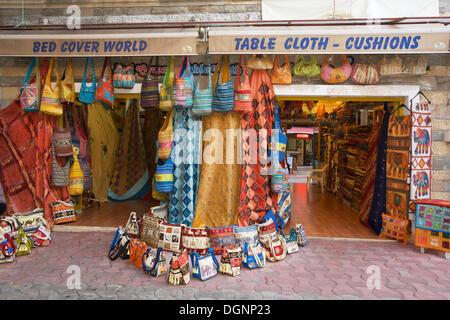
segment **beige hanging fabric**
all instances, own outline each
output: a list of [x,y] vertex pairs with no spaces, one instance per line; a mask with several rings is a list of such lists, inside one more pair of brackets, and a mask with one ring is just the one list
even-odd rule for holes
[[114,169],[116,152],[118,148],[120,139],[120,135],[112,117],[111,116],[101,103],[97,102],[89,106],[88,111],[88,125],[90,132],[90,140],[93,184],[93,192],[96,198],[102,202],[108,201],[108,188]]

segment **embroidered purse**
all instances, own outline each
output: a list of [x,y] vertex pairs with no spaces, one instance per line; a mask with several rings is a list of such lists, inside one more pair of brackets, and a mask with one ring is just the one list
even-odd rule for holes
[[50,206],[52,211],[54,222],[55,224],[59,224],[64,223],[76,221],[76,217],[75,210],[74,211],[75,204],[73,201],[67,202],[58,200],[58,201],[51,203]]
[[32,241],[35,247],[42,247],[47,246],[51,244],[52,240],[50,233],[50,228],[47,222],[44,218],[39,218],[39,222],[38,225],[37,230],[32,233],[29,234],[29,237]]
[[269,249],[270,244],[269,240],[270,238],[273,242],[277,239],[277,235],[275,222],[270,217],[267,221],[262,223],[258,224],[258,234],[259,240],[263,247],[267,249]]
[[248,73],[247,64],[246,66],[245,55],[244,58],[243,70],[244,76],[244,80],[241,84],[240,76],[241,64],[242,55],[239,56],[238,71],[236,81],[235,89],[234,106],[233,111],[240,113],[248,113],[253,111],[252,102],[251,88]]
[[124,229],[125,232],[129,238],[137,238],[139,235],[139,227],[138,225],[136,212],[131,212],[128,219],[127,223]]
[[189,283],[190,279],[189,260],[189,256],[186,250],[184,250],[179,254],[174,253],[170,262],[170,266],[168,282],[173,285],[177,285],[181,284],[186,285]]
[[162,252],[161,248],[154,250],[148,248],[142,257],[142,268],[144,273],[149,274],[154,277],[158,277],[167,273],[168,271],[166,259]]
[[341,66],[336,68],[329,65],[327,61],[331,58],[328,54],[325,58],[325,60],[321,67],[321,77],[325,82],[333,84],[342,83],[346,81],[351,75],[352,71],[352,67],[349,61],[345,55],[341,53]]
[[306,238],[306,233],[302,224],[296,224],[295,228],[297,235],[298,243],[300,247],[305,247],[308,243],[307,236]]
[[140,106],[145,109],[151,109],[153,110],[158,108],[159,102],[159,95],[158,76],[159,68],[158,61],[158,57],[156,57],[156,62],[155,75],[151,74],[150,67],[154,58],[152,57],[149,63],[149,69],[147,74],[142,83],[141,90],[141,95]]
[[27,234],[31,233],[37,230],[38,228],[40,219],[42,219],[44,215],[44,209],[38,208],[37,208],[33,210],[33,211],[25,213],[16,213],[15,216],[19,222],[23,229]]
[[245,243],[243,252],[242,257],[242,264],[248,268],[251,269],[259,268],[263,268],[265,266],[266,258],[266,250],[260,245],[255,247],[251,246],[247,243]]
[[214,74],[213,78],[215,81],[215,86],[213,95],[212,106],[212,110],[218,112],[228,112],[233,110],[234,106],[234,89],[231,77],[230,66],[226,55],[220,57],[219,63]]
[[[53,116],[59,116],[63,114],[63,108],[61,102],[61,81],[58,74],[57,67],[57,58],[51,58],[50,61],[46,79],[42,93],[40,108],[40,112]],[[51,81],[51,76],[53,69],[53,63],[54,63],[56,75],[56,83],[54,88],[52,88]]]
[[273,63],[273,67],[270,76],[272,84],[275,84],[288,85],[292,83],[292,78],[291,65],[289,60],[286,54],[284,54],[285,65],[280,67],[278,63],[279,55],[276,55],[275,59]]
[[193,276],[198,278],[203,281],[208,280],[216,276],[219,272],[220,267],[218,262],[214,254],[212,249],[210,248],[208,252],[205,256],[200,256],[196,252],[192,252],[191,254],[192,268]]
[[170,156],[173,144],[173,114],[170,110],[167,114],[163,124],[161,128],[158,133],[158,159],[167,160]]
[[372,85],[378,83],[380,79],[380,75],[377,66],[374,64],[359,63],[355,63],[352,73],[351,78],[353,82],[360,84],[368,85]]
[[208,68],[208,87],[202,91],[200,88],[202,72],[200,72],[198,83],[195,90],[194,95],[194,99],[192,109],[192,113],[198,116],[206,116],[212,113],[212,101],[213,97],[211,77],[211,66],[209,62],[209,55],[206,51],[203,66],[205,67],[207,58],[208,60],[207,64]]
[[184,56],[175,80],[174,97],[174,106],[181,108],[191,108],[193,103],[193,94],[195,90],[195,83],[189,61],[189,56]]
[[144,215],[143,218],[143,224],[141,234],[141,239],[146,242],[146,244],[150,247],[154,248],[158,248],[159,235],[160,231],[159,232],[160,227],[159,226],[162,221],[161,219],[148,215]]
[[0,263],[4,263],[13,262],[15,257],[16,249],[16,247],[14,241],[13,241],[8,233],[4,234],[3,234],[1,239],[0,246]]
[[317,63],[315,56],[312,56],[310,60],[308,61],[307,62],[303,56],[299,56],[296,61],[294,65],[293,71],[294,75],[298,76],[309,77],[314,77],[320,75],[321,70],[319,65]]
[[158,248],[176,253],[180,252],[181,246],[181,226],[164,222],[160,223],[159,235]]
[[159,109],[163,111],[171,111],[173,107],[173,103],[172,98],[173,100],[174,80],[174,58],[171,56],[169,59],[164,78],[161,88],[160,93],[159,105]]
[[73,103],[76,101],[75,96],[74,80],[73,73],[73,69],[72,58],[68,58],[64,72],[61,79],[61,98],[62,102]]
[[83,195],[84,176],[79,163],[77,154],[74,147],[73,152],[73,157],[74,161],[71,167],[70,166],[69,177],[69,193],[72,195]]
[[[114,89],[112,77],[112,68],[110,62],[110,57],[105,58],[99,82],[95,92],[95,100],[93,101],[98,101],[110,105],[114,105]],[[105,77],[104,73],[107,65],[109,70],[109,77]]]
[[57,128],[54,132],[52,138],[53,143],[54,141],[54,148],[56,156],[60,157],[64,157],[71,156],[73,152],[72,145],[72,137],[67,117],[67,111],[64,117],[64,124],[65,128]]
[[220,267],[220,272],[234,277],[240,274],[240,269],[242,262],[242,252],[241,247],[238,247],[234,249],[230,249],[224,248],[223,252],[221,256]]
[[[88,104],[92,104],[95,100],[96,88],[97,90],[94,68],[94,64],[92,56],[91,58],[87,57],[86,60],[83,79],[82,82],[79,95],[79,101]],[[92,84],[89,88],[86,83],[86,78],[87,68],[89,64],[90,61],[91,63],[92,80]]]
[[277,233],[279,232],[279,228],[277,219],[275,215],[272,211],[273,210],[268,210],[264,217],[263,216],[262,222],[270,222],[271,219],[272,221],[275,226],[275,233]]
[[280,235],[276,235],[276,240],[272,240],[271,236],[270,238],[269,236],[269,247],[267,251],[267,259],[272,262],[276,262],[285,259],[287,253],[286,242],[284,238]]
[[16,251],[15,255],[17,256],[26,255],[30,253],[33,246],[33,242],[31,240],[21,227],[18,232],[18,237],[16,241]]
[[[40,107],[39,105],[40,87],[40,71],[39,64],[35,62],[38,58],[34,57],[32,59],[25,78],[20,89],[19,97],[20,107],[25,111],[39,111]],[[36,72],[35,83],[29,83],[30,74],[36,65]]]
[[129,66],[124,67],[120,64],[119,64],[115,67],[113,77],[113,84],[114,88],[117,88],[130,89],[134,88],[135,82],[135,77],[134,66],[133,64],[127,65]]
[[189,254],[195,252],[200,255],[206,255],[210,247],[210,241],[207,230],[204,228],[192,228],[185,226],[187,225],[182,225],[181,236],[181,248],[186,249]]
[[147,246],[145,242],[135,238],[130,240],[130,245],[129,252],[130,260],[132,264],[140,269],[144,268],[143,267],[142,263],[144,254],[147,250]]
[[20,221],[17,217],[17,215],[12,215],[10,216],[4,216],[0,217],[0,234],[4,234],[8,233],[13,240],[16,240],[18,237],[18,233],[22,226],[21,222]]
[[207,226],[205,227],[208,233],[210,240],[210,246],[213,250],[214,254],[219,254],[217,255],[221,255],[224,247],[229,248],[234,248],[236,245],[236,241],[234,235],[234,227],[237,225],[232,225],[228,226],[215,228],[212,228]]
[[285,239],[286,245],[286,250],[288,254],[291,254],[299,251],[298,240],[297,233],[295,229],[293,228],[291,228],[289,236],[286,236],[282,230],[280,232],[281,236]]

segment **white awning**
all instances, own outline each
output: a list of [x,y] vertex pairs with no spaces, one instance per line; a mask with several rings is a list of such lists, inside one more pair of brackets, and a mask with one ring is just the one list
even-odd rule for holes
[[79,57],[90,56],[131,56],[196,55],[196,42],[199,35],[198,29],[172,28],[168,29],[137,30],[133,29],[113,30],[67,30],[35,31],[21,30],[0,32],[0,56],[75,56]]
[[369,24],[371,25],[335,26],[315,26],[265,27],[223,27],[211,28],[208,33],[209,41],[209,52],[213,54],[339,54],[353,54],[382,53],[448,53],[450,27],[442,24],[416,25],[385,25]]

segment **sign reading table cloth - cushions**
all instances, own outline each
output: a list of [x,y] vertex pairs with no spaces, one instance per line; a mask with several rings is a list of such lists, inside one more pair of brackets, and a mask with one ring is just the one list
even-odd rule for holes
[[237,225],[230,225],[230,226],[214,228],[206,227],[210,240],[210,245],[213,250],[214,254],[222,254],[223,250],[223,247],[230,249],[233,249],[236,245],[236,241],[234,235],[234,227]]
[[180,251],[181,239],[181,226],[164,222],[160,223],[159,235],[158,248],[169,251],[177,253]]

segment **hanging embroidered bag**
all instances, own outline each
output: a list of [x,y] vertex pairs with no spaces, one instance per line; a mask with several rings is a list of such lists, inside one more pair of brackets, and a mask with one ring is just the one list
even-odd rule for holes
[[[100,78],[99,83],[95,92],[95,100],[109,105],[114,105],[114,87],[112,81],[112,69],[109,56],[104,61]],[[109,77],[105,77],[105,70],[108,64]]]
[[212,110],[218,112],[228,112],[233,110],[234,106],[234,89],[232,81],[231,76],[230,68],[228,60],[227,55],[223,55],[225,56],[221,56],[220,60],[213,77],[215,80],[215,86],[213,95],[212,106]]
[[260,245],[259,245],[255,247],[249,245],[249,243],[245,243],[244,246],[242,257],[242,264],[248,268],[251,269],[259,268],[263,268],[265,266],[266,258],[266,250]]
[[[88,104],[92,104],[95,100],[96,88],[97,90],[95,75],[93,58],[91,57],[87,57],[86,60],[83,79],[82,82],[79,95],[79,101]],[[86,83],[86,75],[89,62],[91,63],[92,81],[92,85],[88,87]]]
[[156,171],[155,176],[155,185],[156,191],[163,193],[168,193],[172,192],[174,185],[174,172],[173,153],[170,153],[169,159],[165,160],[161,159],[158,159]]
[[158,61],[158,57],[156,57],[156,61],[155,74],[153,75],[150,69],[153,60],[153,56],[149,63],[149,69],[146,76],[142,82],[141,91],[141,95],[140,106],[145,109],[149,109],[153,110],[158,108],[159,102],[159,93],[158,78],[159,66]]
[[82,195],[83,193],[84,178],[83,173],[81,169],[75,149],[73,151],[73,157],[74,161],[70,169],[69,176],[69,193],[72,195]]
[[171,56],[169,59],[164,78],[161,88],[160,93],[159,105],[159,109],[163,111],[171,111],[173,107],[173,103],[172,98],[173,100],[174,82],[174,58]]
[[55,154],[54,145],[52,142],[52,170],[51,174],[52,184],[53,186],[64,187],[69,185],[70,163],[71,162],[67,159],[64,160],[65,162],[64,166],[60,166],[57,160]]
[[54,131],[52,139],[54,143],[54,147],[56,156],[60,157],[64,157],[71,156],[73,152],[72,141],[72,137],[67,116],[67,112],[65,112],[64,117],[64,124],[65,128],[58,128]]
[[299,56],[296,61],[294,65],[293,71],[294,75],[298,76],[309,77],[314,77],[320,75],[320,71],[321,71],[320,67],[317,63],[315,56],[312,56],[310,60],[308,61],[307,62],[303,56]]
[[74,80],[73,73],[73,69],[72,58],[68,58],[64,72],[61,79],[61,98],[62,102],[73,103],[76,101],[75,96]]
[[189,254],[195,252],[200,255],[206,255],[210,247],[210,241],[207,230],[204,228],[192,228],[185,226],[187,225],[182,225],[181,236],[181,248],[186,249]]
[[54,222],[55,224],[59,224],[76,221],[76,216],[74,208],[75,208],[75,203],[72,201],[63,201],[59,200],[55,202],[52,202],[50,205],[53,217]]
[[158,277],[167,273],[168,271],[166,259],[162,252],[163,250],[160,248],[156,249],[152,249],[148,248],[142,257],[142,268],[144,273],[149,274],[154,277]]
[[405,59],[402,69],[403,73],[408,74],[417,75],[421,75],[427,73],[428,63],[426,56],[421,55],[417,57],[409,57]]
[[248,74],[248,70],[245,59],[245,55],[243,58],[244,61],[243,66],[244,81],[241,83],[240,77],[241,63],[242,55],[239,56],[238,70],[236,80],[235,91],[234,106],[233,110],[238,113],[248,113],[253,111],[252,102],[251,88]]
[[[42,93],[40,108],[40,112],[53,116],[59,116],[63,114],[63,108],[61,102],[61,81],[58,74],[57,67],[57,58],[51,58],[50,61],[46,79]],[[56,87],[52,88],[51,80],[51,76],[53,69],[53,63],[56,75],[56,81],[55,86]]]
[[284,228],[291,216],[291,200],[290,191],[288,187],[287,189],[278,195],[278,201],[276,214],[276,218],[278,221],[279,228]]
[[355,63],[352,73],[351,78],[354,83],[367,85],[371,85],[375,84],[379,82],[380,78],[379,72],[377,67],[375,64],[359,63]]
[[30,234],[29,233],[29,237],[32,241],[35,247],[42,247],[47,246],[51,244],[52,240],[50,233],[50,228],[47,222],[44,218],[39,218],[39,221],[37,230]]
[[117,88],[130,89],[134,88],[135,83],[135,79],[134,64],[131,64],[125,67],[118,63],[114,70],[113,80],[113,84],[114,88]]
[[170,156],[173,144],[173,114],[170,110],[166,115],[166,117],[162,126],[158,133],[158,159],[167,160]]
[[0,263],[4,263],[13,262],[15,257],[16,251],[16,246],[14,242],[10,236],[10,234],[6,233],[7,234],[0,235]]
[[184,56],[175,80],[174,97],[174,106],[182,108],[191,108],[193,103],[193,94],[195,90],[195,83],[189,61],[189,56]]
[[385,56],[380,60],[379,65],[379,71],[380,75],[393,75],[402,74],[403,72],[402,68],[403,64],[403,63],[402,59],[398,56],[396,55],[395,57],[389,58]]
[[232,249],[224,248],[223,252],[221,256],[220,267],[220,272],[234,277],[240,274],[240,269],[242,262],[242,251],[241,247],[236,247],[238,248]]
[[253,55],[248,61],[248,67],[252,69],[259,70],[269,70],[273,69],[273,63],[272,59],[268,56],[267,55],[257,54],[258,55]]
[[191,255],[192,268],[193,276],[198,278],[203,281],[208,280],[216,276],[219,272],[220,267],[218,262],[211,248],[209,248],[208,252],[205,256],[200,256],[196,252],[192,252]]
[[351,76],[352,72],[352,67],[349,61],[345,55],[341,54],[341,67],[334,67],[328,64],[330,57],[329,55],[326,56],[324,61],[321,67],[321,77],[325,82],[333,84],[343,83]]
[[273,63],[273,67],[270,76],[272,84],[275,84],[288,85],[292,83],[292,76],[291,65],[289,60],[286,54],[284,54],[285,65],[281,67],[278,63],[279,55],[276,55],[275,59]]
[[[40,87],[40,71],[39,64],[36,62],[37,58],[33,56],[25,78],[20,89],[19,98],[20,103],[20,107],[25,111],[39,111],[40,107],[39,105]],[[36,65],[36,72],[35,83],[29,83],[29,79],[32,71],[35,67]]]
[[[194,93],[194,99],[192,109],[192,113],[198,116],[206,116],[212,113],[212,103],[213,95],[212,91],[211,72],[211,65],[209,64],[209,55],[206,51],[203,66],[203,70],[207,68],[208,72],[208,87],[203,90],[200,89],[202,72],[200,71],[198,82],[196,89]],[[207,65],[206,63],[206,59],[208,59]]]

